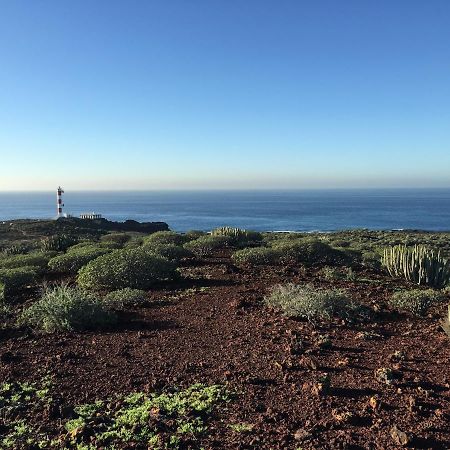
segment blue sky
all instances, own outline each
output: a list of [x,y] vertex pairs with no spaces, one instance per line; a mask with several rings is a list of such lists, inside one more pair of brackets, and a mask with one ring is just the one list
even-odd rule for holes
[[354,187],[450,187],[450,4],[449,0],[243,1],[186,0],[70,1],[18,0],[0,2],[0,190],[54,189],[59,183],[68,189],[287,188]]

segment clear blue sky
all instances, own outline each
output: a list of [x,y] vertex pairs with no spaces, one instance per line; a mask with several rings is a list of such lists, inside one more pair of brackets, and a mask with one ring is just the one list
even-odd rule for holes
[[235,0],[125,0],[117,1],[5,0],[0,5],[0,190],[33,189],[54,189],[59,183],[68,189],[250,188],[357,187],[450,187],[450,0],[241,1]]

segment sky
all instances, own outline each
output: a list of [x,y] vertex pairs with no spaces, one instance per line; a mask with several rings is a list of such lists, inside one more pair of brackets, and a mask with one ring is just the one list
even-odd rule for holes
[[382,187],[450,187],[450,2],[446,0],[309,0],[225,0],[74,0],[0,0],[0,190],[52,190],[60,184],[67,190],[118,189],[224,189]]

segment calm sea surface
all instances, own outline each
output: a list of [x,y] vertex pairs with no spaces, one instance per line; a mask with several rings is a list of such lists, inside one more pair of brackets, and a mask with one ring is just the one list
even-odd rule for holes
[[[171,229],[181,231],[192,229],[207,230],[224,225],[236,226],[255,230],[292,231],[325,231],[360,228],[377,229],[403,229],[450,230],[450,189],[430,189],[414,190],[399,189],[395,190],[314,190],[292,191],[218,191],[202,192],[198,191],[100,192],[68,192],[64,194],[65,212],[77,216],[81,213],[94,211],[111,220],[163,221],[168,223]],[[55,216],[56,192],[10,193],[2,192],[0,196],[0,220],[24,218],[51,218]]]

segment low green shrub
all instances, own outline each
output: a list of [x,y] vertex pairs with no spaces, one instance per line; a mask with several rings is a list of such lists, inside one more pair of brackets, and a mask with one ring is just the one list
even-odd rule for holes
[[107,327],[113,325],[117,320],[115,313],[108,309],[99,298],[78,288],[73,288],[66,285],[62,285],[55,287],[46,289],[40,299],[22,313],[20,322],[48,333],[63,331],[77,331],[94,329]]
[[30,266],[28,267],[24,267],[9,269],[0,269],[0,282],[3,286],[3,295],[6,299],[10,296],[17,294],[20,290],[31,284],[35,282],[38,275],[39,267]]
[[232,245],[233,239],[229,237],[225,236],[217,236],[205,235],[195,240],[188,242],[184,244],[184,248],[192,252],[197,256],[207,256],[213,253],[213,251],[221,248],[225,248]]
[[193,253],[184,247],[171,244],[148,244],[143,247],[151,253],[161,256],[173,262],[178,262],[185,258],[193,257]]
[[71,246],[78,242],[78,238],[74,236],[65,234],[58,234],[60,235],[55,235],[47,237],[41,240],[41,249],[44,251],[65,251]]
[[69,249],[68,253],[54,257],[48,262],[48,266],[51,271],[58,273],[63,273],[76,274],[78,270],[89,262],[97,258],[98,257],[110,252],[109,249],[92,246],[85,246],[74,250]]
[[112,243],[117,244],[121,247],[123,247],[131,238],[132,237],[128,234],[124,233],[108,233],[108,234],[101,236],[100,241],[106,243]]
[[80,269],[77,279],[79,286],[83,288],[98,290],[104,289],[109,290],[114,290],[128,287],[139,289],[147,289],[154,285],[157,281],[173,279],[177,277],[176,265],[164,258],[152,254],[141,248],[135,249],[125,249],[117,250],[99,257],[89,263]]
[[[8,320],[11,315],[11,309],[9,305],[2,301],[0,296],[0,329],[6,328],[5,327]],[[1,285],[0,288],[1,290]]]
[[188,241],[194,240],[197,239],[202,236],[205,236],[207,233],[203,231],[197,230],[189,230],[184,234]]
[[170,244],[180,246],[186,243],[189,239],[184,235],[171,231],[159,231],[146,236],[144,239],[143,245],[168,245]]
[[373,251],[363,251],[362,254],[361,261],[362,265],[370,269],[377,270],[381,269],[382,266],[381,261],[381,255]]
[[32,243],[28,242],[23,242],[21,243],[16,243],[5,248],[2,248],[1,252],[2,254],[7,256],[21,254],[25,254],[32,250],[34,247]]
[[284,261],[289,262],[300,263],[308,265],[317,265],[321,264],[334,265],[341,265],[348,262],[348,257],[341,251],[335,249],[323,242],[316,240],[293,240],[291,241],[274,241],[272,248],[279,252],[280,258]]
[[114,291],[109,293],[104,297],[104,301],[106,305],[114,309],[120,309],[126,307],[132,306],[136,306],[144,302],[147,298],[147,293],[143,290],[139,289],[126,288]]
[[319,319],[324,319],[329,320],[335,317],[346,319],[362,318],[367,314],[363,308],[352,303],[344,292],[340,290],[330,290],[318,289],[311,285],[302,286],[293,284],[282,285],[275,286],[265,300],[266,305],[279,309],[288,317],[300,317],[313,321]]
[[42,269],[46,269],[50,256],[44,253],[39,252],[37,253],[25,254],[21,254],[13,255],[0,259],[0,268],[7,269],[12,269],[29,266],[33,266],[38,267]]
[[260,247],[255,248],[246,248],[236,251],[232,256],[232,260],[237,264],[262,265],[267,265],[275,263],[279,257],[279,253],[272,248]]
[[407,290],[395,292],[390,298],[389,303],[392,307],[409,312],[416,315],[421,316],[425,315],[430,307],[434,304],[444,301],[446,297],[443,293],[430,289],[423,290],[417,289],[410,290]]

